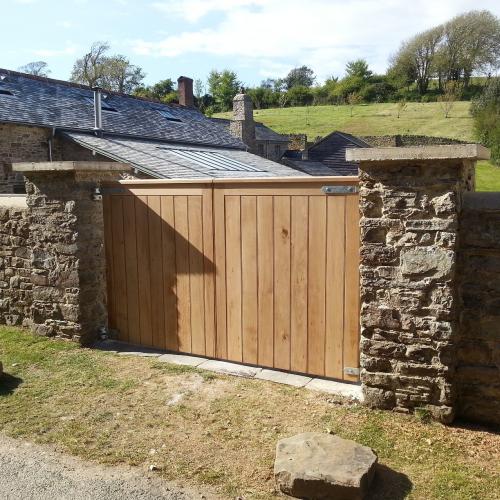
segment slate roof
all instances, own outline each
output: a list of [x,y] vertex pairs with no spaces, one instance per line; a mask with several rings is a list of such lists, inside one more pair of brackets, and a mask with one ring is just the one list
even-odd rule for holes
[[[287,136],[276,132],[262,123],[260,122],[255,122],[256,130],[256,141],[267,141],[289,143],[291,139]],[[212,121],[223,126],[228,130],[230,125],[231,120],[222,118],[211,118]]]
[[[0,90],[11,92],[12,96],[0,93],[0,122],[10,122],[83,131],[92,131],[94,127],[94,110],[92,101],[94,92],[87,86],[0,69]],[[245,145],[238,139],[230,135],[225,126],[214,122],[195,109],[177,105],[168,105],[123,94],[104,92],[108,97],[103,101],[117,111],[103,111],[103,127],[106,132],[126,136],[172,141],[179,143],[208,145],[207,146],[245,149]],[[166,110],[181,121],[169,121],[158,112],[162,110]]]
[[[242,150],[213,148],[166,142],[114,136],[99,137],[91,133],[67,132],[60,133],[65,137],[87,148],[114,160],[127,163],[145,173],[157,178],[235,178],[297,176],[303,176],[308,174],[297,171],[279,163],[268,160]],[[229,160],[234,160],[252,168],[251,170],[214,170],[208,161],[206,165],[190,160],[177,152],[180,151],[201,151],[218,154]]]
[[346,159],[346,150],[352,148],[358,148],[371,147],[368,143],[350,134],[338,131],[334,131],[319,141],[308,148],[308,160],[303,160],[300,158],[296,158],[294,154],[289,155],[285,155],[287,165],[299,170],[310,175],[340,175],[342,176],[358,174],[358,164],[354,162],[348,162]]

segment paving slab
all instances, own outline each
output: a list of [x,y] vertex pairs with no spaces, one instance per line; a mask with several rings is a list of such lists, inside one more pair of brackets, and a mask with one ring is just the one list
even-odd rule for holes
[[198,368],[219,373],[227,374],[250,378],[254,378],[263,369],[259,368],[253,367],[223,361],[213,360],[209,360],[197,366]]
[[149,357],[160,357],[163,353],[144,351],[122,351],[118,352],[118,355],[125,356]]
[[329,380],[314,378],[305,387],[308,389],[337,395],[354,399],[362,402],[362,389],[360,385],[350,384]]
[[262,369],[255,377],[257,379],[265,380],[288,385],[298,387],[303,387],[310,382],[313,378],[305,376],[291,373],[287,373],[275,370],[266,369]]
[[188,366],[197,367],[208,360],[205,358],[193,356],[188,355],[174,354],[167,353],[162,355],[157,360],[161,362],[166,362],[174,364]]

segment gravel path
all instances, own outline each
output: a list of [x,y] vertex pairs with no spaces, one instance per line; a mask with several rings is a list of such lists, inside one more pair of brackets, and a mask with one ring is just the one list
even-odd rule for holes
[[139,468],[123,467],[110,467],[94,464],[56,452],[47,447],[8,438],[0,434],[0,500],[85,500],[104,499],[108,500],[149,499],[188,500],[214,497],[179,487],[155,477],[153,473],[147,472]]

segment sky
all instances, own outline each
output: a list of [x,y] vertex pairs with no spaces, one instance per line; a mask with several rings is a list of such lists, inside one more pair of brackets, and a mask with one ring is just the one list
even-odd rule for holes
[[42,60],[48,63],[51,77],[65,80],[69,78],[74,61],[85,53],[94,41],[107,41],[111,46],[111,53],[124,54],[134,64],[141,66],[146,74],[145,83],[150,84],[166,78],[176,79],[180,74],[205,81],[211,69],[233,69],[245,86],[252,86],[269,77],[284,77],[291,68],[305,64],[314,69],[319,83],[330,76],[342,76],[347,61],[365,58],[373,72],[384,72],[389,59],[404,39],[466,11],[487,9],[500,18],[500,1],[493,0],[249,0],[0,0],[1,41],[0,68],[16,69],[31,61]]

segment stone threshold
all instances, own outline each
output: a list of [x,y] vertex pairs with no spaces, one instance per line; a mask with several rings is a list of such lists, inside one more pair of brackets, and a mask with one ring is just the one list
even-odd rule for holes
[[312,377],[278,370],[251,366],[238,363],[218,360],[185,354],[171,353],[112,340],[104,340],[96,343],[93,347],[115,353],[124,356],[155,357],[157,361],[180,365],[189,366],[221,374],[269,381],[277,383],[335,395],[361,402],[363,398],[360,384],[350,383],[316,377]]

